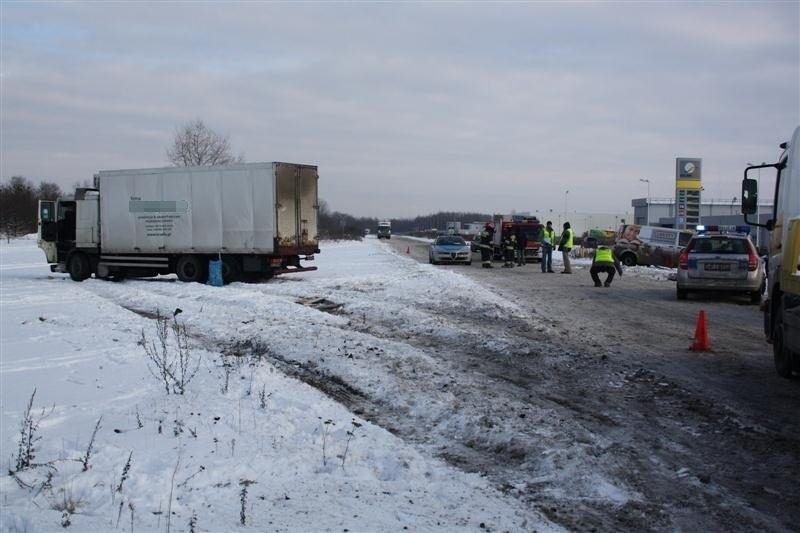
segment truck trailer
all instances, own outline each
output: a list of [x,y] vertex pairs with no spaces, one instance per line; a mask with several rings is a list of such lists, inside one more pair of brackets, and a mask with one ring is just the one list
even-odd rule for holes
[[229,282],[244,278],[269,277],[277,274],[315,270],[301,265],[300,260],[312,260],[319,251],[318,231],[318,171],[316,166],[281,162],[268,162],[219,166],[181,167],[102,171],[94,176],[94,188],[77,188],[73,195],[39,203],[38,244],[44,251],[52,272],[67,272],[74,281],[83,281],[93,274],[99,278],[139,277],[175,273],[181,281],[204,282],[207,278],[209,260],[222,259],[223,280]]
[[[767,291],[761,307],[764,312],[764,330],[767,341],[771,343],[776,371],[780,376],[790,378],[793,372],[800,372],[800,126],[794,132],[791,141],[781,144],[783,152],[776,163],[746,167],[742,184],[741,206],[745,221],[749,224],[766,228],[771,234],[767,267]],[[771,218],[763,225],[748,219],[748,215],[756,214],[758,207],[758,180],[750,177],[750,171],[772,167],[776,172],[773,211]]]

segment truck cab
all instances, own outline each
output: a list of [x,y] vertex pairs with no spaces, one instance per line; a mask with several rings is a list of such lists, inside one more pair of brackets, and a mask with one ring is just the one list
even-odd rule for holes
[[77,282],[89,277],[91,270],[88,254],[95,253],[99,250],[99,194],[96,189],[78,188],[73,196],[63,197],[53,201],[39,201],[37,244],[44,251],[52,272],[67,272]]
[[[762,306],[766,340],[772,344],[775,367],[778,374],[784,377],[791,377],[792,372],[800,372],[800,127],[797,127],[790,142],[780,144],[784,150],[777,163],[751,166],[745,169],[742,185],[742,196],[741,207],[747,223],[756,226],[764,227],[771,232],[768,261],[767,291]],[[748,176],[753,171],[772,167],[776,172],[773,213],[771,218],[764,224],[749,220],[748,215],[756,214],[758,199],[758,180]]]
[[378,239],[391,239],[391,223],[388,221],[382,221],[378,223],[377,230],[377,235]]

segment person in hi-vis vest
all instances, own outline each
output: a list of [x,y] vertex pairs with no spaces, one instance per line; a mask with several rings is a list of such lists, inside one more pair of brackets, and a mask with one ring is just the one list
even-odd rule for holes
[[541,235],[542,237],[541,245],[542,252],[541,269],[543,273],[553,273],[552,264],[552,253],[555,242],[555,232],[552,226],[552,221],[547,221],[546,226],[542,231]]
[[569,222],[565,222],[563,225],[563,229],[560,240],[558,250],[562,252],[562,257],[564,268],[562,274],[572,274],[569,254],[573,245],[573,231],[571,230],[571,226]]
[[617,271],[621,277],[623,273],[621,265],[619,261],[608,246],[600,245],[595,252],[590,270],[590,274],[594,283],[595,287],[601,287],[601,282],[598,273],[605,272],[607,276],[604,286],[609,288]]

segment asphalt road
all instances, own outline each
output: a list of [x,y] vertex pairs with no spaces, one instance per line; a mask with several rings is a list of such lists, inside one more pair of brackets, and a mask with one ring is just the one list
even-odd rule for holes
[[[592,467],[636,491],[641,497],[614,506],[609,500],[569,495],[587,488],[556,476],[541,484],[541,489],[517,495],[546,514],[553,521],[573,530],[798,530],[800,526],[800,379],[786,380],[774,373],[770,346],[763,341],[761,312],[745,298],[720,295],[691,296],[688,301],[677,301],[674,283],[637,276],[619,276],[611,288],[594,288],[586,268],[573,268],[573,275],[542,274],[538,263],[512,269],[482,269],[476,253],[472,266],[439,266],[460,272],[529,311],[538,324],[547,324],[545,335],[523,323],[508,324],[523,341],[548,342],[558,354],[539,359],[474,358],[469,364],[492,377],[531,391],[529,406],[558,410],[562,421],[547,421],[551,441],[588,461],[597,458]],[[462,456],[453,460],[503,483],[509,479],[509,468],[536,470],[527,461],[509,462],[499,454],[493,459]],[[712,352],[689,352],[699,310],[705,310]],[[428,244],[394,236],[389,245],[423,263],[428,261]],[[471,310],[478,325],[481,310]],[[488,336],[498,328],[486,326]]]

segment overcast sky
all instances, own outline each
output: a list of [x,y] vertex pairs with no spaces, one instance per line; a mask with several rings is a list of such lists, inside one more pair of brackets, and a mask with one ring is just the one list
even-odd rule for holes
[[646,196],[648,178],[652,197],[674,197],[675,157],[703,157],[705,197],[728,198],[738,195],[745,162],[774,161],[800,119],[800,2],[488,3],[61,3],[2,3],[2,100],[0,177],[23,175],[35,181],[48,179],[67,187],[99,170],[167,166],[165,151],[178,125],[197,118],[229,137],[235,153],[244,153],[247,161],[287,161],[319,165],[321,195],[333,209],[363,216],[400,217],[449,210],[505,213],[549,209],[591,212],[630,212],[630,198]]

